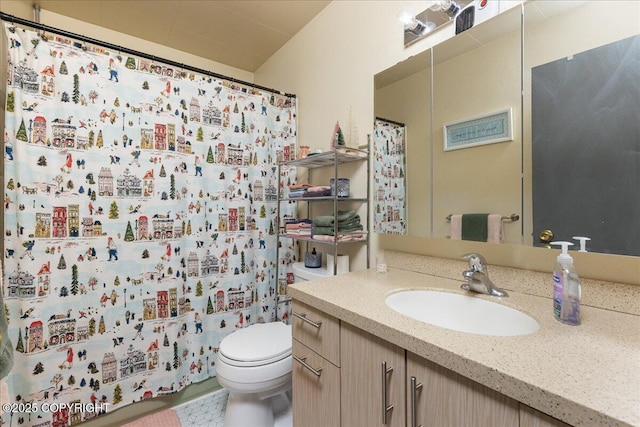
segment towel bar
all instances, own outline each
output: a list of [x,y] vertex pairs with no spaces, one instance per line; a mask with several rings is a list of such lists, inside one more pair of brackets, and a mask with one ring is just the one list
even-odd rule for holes
[[[502,220],[505,221],[509,221],[514,222],[519,220],[519,215],[514,213],[508,216],[502,216]],[[452,214],[449,214],[446,218],[447,221],[450,221],[452,216]]]

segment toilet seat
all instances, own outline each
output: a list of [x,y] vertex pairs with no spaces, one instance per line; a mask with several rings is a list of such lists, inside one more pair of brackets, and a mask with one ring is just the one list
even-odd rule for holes
[[229,365],[239,367],[256,367],[273,364],[292,355],[292,339],[291,326],[280,322],[254,324],[244,329],[238,330],[224,338],[220,344],[218,357]]

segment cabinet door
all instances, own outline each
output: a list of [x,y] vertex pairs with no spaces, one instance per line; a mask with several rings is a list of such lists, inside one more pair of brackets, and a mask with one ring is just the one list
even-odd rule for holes
[[[461,427],[519,427],[519,403],[512,399],[407,351],[407,409],[408,427]],[[412,390],[412,378],[415,378],[416,390]],[[415,411],[412,411],[412,393],[414,397]]]
[[297,427],[340,427],[340,369],[321,357],[304,345],[294,339],[292,347],[294,357],[292,371],[292,383],[293,391],[292,396],[293,424]]
[[570,427],[570,425],[526,405],[520,403],[520,427]]
[[[341,326],[341,423],[343,427],[373,427],[377,426],[392,427],[405,427],[405,401],[404,397],[405,369],[404,350],[377,337],[356,328],[343,322]],[[387,372],[383,370],[386,366]]]

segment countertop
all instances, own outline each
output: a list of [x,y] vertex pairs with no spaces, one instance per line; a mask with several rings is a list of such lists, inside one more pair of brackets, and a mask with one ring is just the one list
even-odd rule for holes
[[433,289],[458,293],[467,293],[459,288],[461,281],[392,268],[386,274],[370,270],[289,285],[288,294],[294,299],[310,305],[326,313],[386,340],[547,414],[575,426],[640,426],[640,316],[586,306],[581,307],[581,326],[564,325],[553,318],[551,298],[510,291],[510,297],[499,299],[481,294],[469,294],[513,307],[538,320],[541,329],[531,335],[508,337],[494,337],[454,331],[427,324],[402,315],[388,308],[384,301],[389,294],[402,290]]

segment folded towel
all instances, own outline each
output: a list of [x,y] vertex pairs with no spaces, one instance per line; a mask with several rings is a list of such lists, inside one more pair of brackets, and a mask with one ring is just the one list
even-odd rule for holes
[[[328,227],[314,226],[312,233],[314,235],[329,235],[333,236],[335,231],[333,227]],[[347,227],[341,227],[338,229],[338,233],[346,233],[363,230],[363,225],[359,224],[354,224]]]
[[310,184],[293,184],[288,186],[288,188],[291,190],[296,190],[305,189],[313,186]]
[[331,196],[331,190],[329,189],[330,190],[316,191],[306,191],[304,197],[318,197]]
[[367,239],[367,231],[354,231],[354,232],[338,234],[337,238],[332,235],[316,235],[312,236],[312,239],[321,241],[332,242],[361,241]]
[[306,191],[304,190],[293,190],[288,193],[288,197],[291,198],[296,198],[303,197],[306,195]]
[[361,224],[360,223],[360,219],[359,215],[355,215],[357,216],[353,218],[348,220],[338,222],[338,229],[341,230],[352,227],[352,226]]
[[336,218],[332,215],[318,216],[312,219],[315,225],[326,227],[330,226],[332,227],[335,223],[336,219],[339,223],[344,222],[350,221],[356,218],[360,220],[359,216],[354,210],[350,210],[344,211],[339,210]]
[[308,187],[307,190],[309,192],[323,192],[327,190],[329,190],[330,192],[331,187],[329,186],[311,186],[313,187]]
[[488,230],[488,235],[487,242],[492,243],[504,243],[504,229],[503,225],[504,223],[501,214],[489,214],[487,222]]

